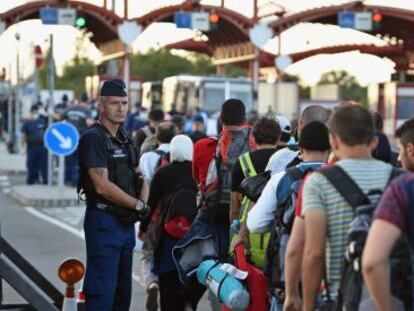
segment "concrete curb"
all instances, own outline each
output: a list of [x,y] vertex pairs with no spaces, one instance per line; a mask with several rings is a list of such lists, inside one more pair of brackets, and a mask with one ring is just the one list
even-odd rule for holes
[[59,189],[56,186],[50,187],[46,185],[21,185],[17,186],[13,186],[11,189],[10,195],[21,204],[26,206],[39,207],[58,207],[73,206],[78,204],[78,199],[76,189],[67,187],[65,187],[63,193],[60,193]]

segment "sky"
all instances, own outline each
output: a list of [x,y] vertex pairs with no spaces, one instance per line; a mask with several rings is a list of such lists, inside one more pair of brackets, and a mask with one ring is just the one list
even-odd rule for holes
[[[54,36],[54,43],[55,57],[58,70],[62,68],[63,64],[71,59],[75,52],[75,38],[81,34],[76,28],[68,26],[46,26],[41,24],[40,20],[22,21],[8,28],[0,37],[0,51],[0,67],[5,67],[15,78],[16,70],[16,57],[18,49],[20,57],[21,70],[27,76],[33,69],[33,45],[40,45],[45,51],[49,45],[48,38],[51,32]],[[393,71],[394,63],[389,60],[370,55],[357,52],[350,52],[332,55],[318,55],[293,64],[286,69],[288,73],[300,75],[304,82],[311,85],[316,83],[322,73],[331,70],[346,70],[357,77],[360,83],[365,85],[369,83],[387,81]],[[354,43],[360,43],[385,44],[382,40],[368,34],[346,29],[342,29],[334,25],[300,24],[289,29],[282,34],[282,53],[286,54],[326,46]],[[170,43],[192,37],[192,31],[175,29],[175,25],[164,23],[157,23],[148,27],[133,44],[133,50],[144,52],[150,48]],[[346,0],[258,0],[262,10],[271,7],[268,2],[276,2],[285,7],[290,14],[310,8],[349,2]],[[129,0],[129,17],[139,16],[161,6],[177,4],[183,0]],[[252,0],[225,0],[225,6],[248,16],[252,15]],[[371,4],[379,4],[410,9],[414,9],[413,0],[373,0],[364,2]],[[0,0],[0,12],[31,1],[32,0]],[[87,56],[99,63],[100,53],[93,44],[89,43],[87,47]],[[277,53],[277,39],[272,39],[266,45],[264,49],[273,53]],[[116,12],[121,15],[123,11],[123,0],[117,0]],[[203,0],[204,4],[218,5],[220,0]],[[103,0],[84,1],[102,6]],[[14,35],[18,32],[21,38],[18,43]],[[113,1],[107,0],[109,4]]]

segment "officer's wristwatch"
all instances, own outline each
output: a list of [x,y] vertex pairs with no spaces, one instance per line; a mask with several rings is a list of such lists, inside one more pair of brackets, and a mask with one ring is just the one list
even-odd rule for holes
[[135,210],[144,216],[148,214],[149,210],[149,206],[144,202],[142,200],[138,199],[136,204],[135,206]]

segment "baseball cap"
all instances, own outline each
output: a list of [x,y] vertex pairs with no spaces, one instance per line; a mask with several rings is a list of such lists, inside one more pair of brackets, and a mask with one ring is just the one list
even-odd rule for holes
[[290,134],[291,134],[292,130],[291,124],[289,120],[284,116],[280,114],[276,116],[276,120],[281,128],[282,132],[284,132]]

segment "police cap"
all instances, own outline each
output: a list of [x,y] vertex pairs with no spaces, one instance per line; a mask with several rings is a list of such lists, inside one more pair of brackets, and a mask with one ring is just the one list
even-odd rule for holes
[[104,82],[104,83],[101,89],[100,96],[107,96],[126,97],[127,95],[126,86],[124,81],[120,79],[115,78]]

